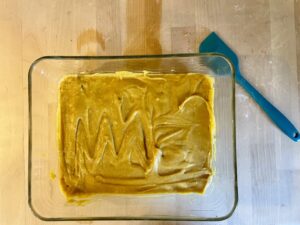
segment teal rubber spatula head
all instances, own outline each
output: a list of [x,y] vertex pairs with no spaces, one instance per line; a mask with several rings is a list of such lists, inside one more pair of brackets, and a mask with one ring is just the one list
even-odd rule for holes
[[289,120],[262,95],[244,78],[240,71],[239,66],[239,61],[237,56],[232,49],[226,45],[224,41],[214,32],[213,32],[207,36],[200,45],[199,48],[200,53],[216,53],[221,54],[228,58],[231,62],[234,68],[236,81],[239,85],[243,87],[257,103],[261,108],[269,117],[282,131],[284,133],[294,141],[296,142],[300,141],[300,133]]
[[237,56],[223,41],[215,32],[212,32],[203,40],[199,47],[199,52],[202,53],[217,53],[225,55],[232,63],[234,67],[238,67],[238,65],[239,61]]

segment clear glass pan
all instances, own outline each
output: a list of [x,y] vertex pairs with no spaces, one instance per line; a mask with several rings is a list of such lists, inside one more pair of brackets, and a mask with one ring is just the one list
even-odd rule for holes
[[[232,214],[236,206],[238,197],[237,192],[235,129],[235,91],[234,72],[229,60],[221,55],[209,54],[177,54],[175,55],[119,56],[107,57],[85,57],[49,56],[40,58],[31,65],[28,78],[29,86],[28,92],[29,115],[28,202],[34,214],[42,220],[136,220],[213,221],[226,219]],[[80,206],[67,203],[59,187],[59,164],[57,136],[57,118],[58,90],[59,82],[66,74],[99,73],[122,71],[140,72],[145,70],[155,73],[196,73],[207,74],[215,78],[215,104],[214,108],[216,124],[216,148],[213,163],[215,174],[204,195],[194,194],[180,194],[133,196],[101,196],[88,204]],[[56,179],[51,179],[50,173],[57,174]]]

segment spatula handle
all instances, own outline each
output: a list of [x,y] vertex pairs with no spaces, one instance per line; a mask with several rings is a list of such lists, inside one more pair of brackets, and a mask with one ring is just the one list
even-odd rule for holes
[[245,79],[239,71],[236,71],[236,82],[246,90],[250,95],[264,111],[269,117],[282,131],[283,132],[294,141],[296,142],[300,141],[300,134],[299,132],[287,118],[264,97]]

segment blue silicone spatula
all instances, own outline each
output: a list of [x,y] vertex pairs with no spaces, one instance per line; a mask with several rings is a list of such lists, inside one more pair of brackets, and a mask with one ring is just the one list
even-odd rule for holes
[[235,75],[237,83],[244,88],[263,110],[269,117],[282,131],[284,133],[291,139],[296,142],[300,141],[300,133],[289,120],[262,95],[244,78],[240,71],[239,66],[239,61],[237,56],[223,41],[214,31],[210,35],[209,34],[200,45],[199,48],[200,53],[218,53],[223,55],[230,59],[232,63],[235,70]]

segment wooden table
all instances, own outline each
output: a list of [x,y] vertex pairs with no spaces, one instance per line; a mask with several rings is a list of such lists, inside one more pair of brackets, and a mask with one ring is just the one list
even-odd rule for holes
[[[6,225],[21,224],[63,224],[39,221],[32,213],[27,205],[27,71],[33,60],[44,55],[112,55],[135,54],[152,54],[186,52],[196,52],[198,44],[211,31],[217,31],[240,54],[241,68],[245,75],[260,91],[286,114],[300,130],[300,0],[230,0],[148,1],[128,0],[117,1],[91,0],[87,1],[71,0],[58,1],[54,0],[0,0],[0,65],[1,69],[0,102],[0,224]],[[237,103],[237,129],[239,204],[234,214],[230,219],[216,224],[263,224],[300,224],[300,143],[294,143],[284,136],[269,120],[245,92],[238,87],[236,95]],[[183,224],[172,222],[143,222],[122,222],[121,224]],[[119,222],[67,222],[66,224],[120,224]]]

